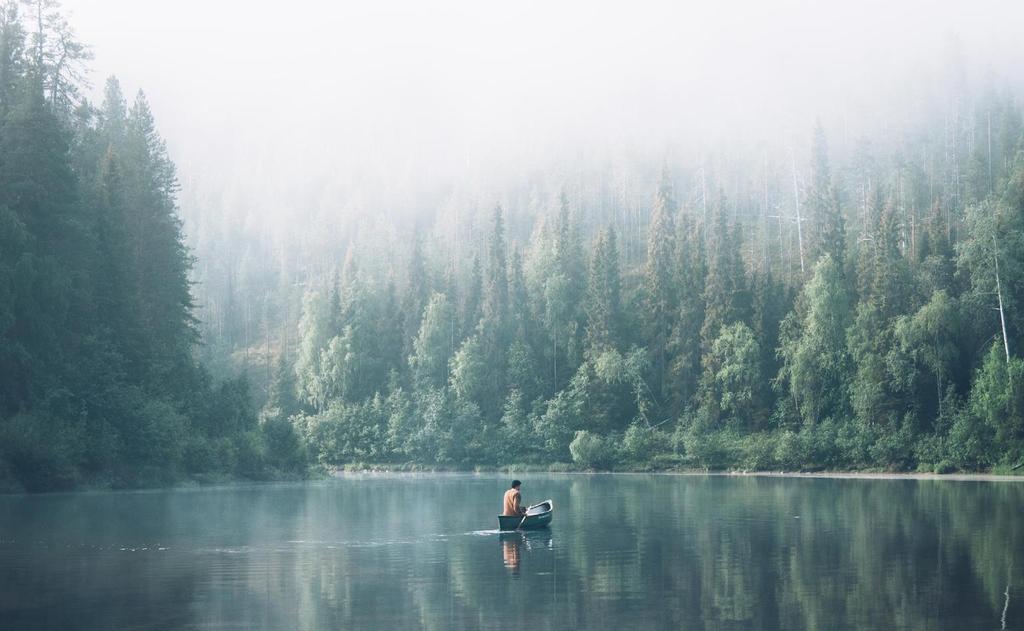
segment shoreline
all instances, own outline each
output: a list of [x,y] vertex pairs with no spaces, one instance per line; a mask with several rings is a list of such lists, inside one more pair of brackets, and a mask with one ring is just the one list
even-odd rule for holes
[[1019,475],[999,473],[962,473],[939,474],[924,472],[891,472],[821,471],[815,472],[783,471],[722,471],[688,470],[620,471],[577,470],[539,467],[469,468],[405,468],[401,466],[378,466],[358,468],[335,467],[312,474],[305,478],[291,477],[258,480],[230,477],[207,480],[185,480],[163,485],[144,485],[116,488],[103,485],[85,485],[75,488],[55,490],[29,491],[22,489],[0,489],[0,496],[122,492],[154,492],[172,490],[195,490],[231,486],[255,486],[286,483],[295,484],[351,476],[424,476],[442,474],[475,475],[515,475],[522,476],[532,474],[581,475],[626,475],[745,477],[804,479],[899,480],[923,480],[961,482],[1024,482],[1024,474]]
[[612,471],[556,470],[526,468],[520,469],[513,467],[489,469],[484,468],[476,469],[425,469],[421,470],[383,467],[352,469],[339,467],[328,473],[328,477],[343,477],[351,475],[418,475],[441,474],[510,474],[518,472],[516,475],[535,474],[586,475],[650,475],[683,476],[748,477],[803,479],[849,479],[872,480],[926,480],[968,482],[1024,482],[1024,475],[993,473],[958,473],[940,474],[925,472],[860,472],[838,471],[803,472],[795,471],[674,471],[670,470],[656,471]]
[[961,473],[939,474],[934,473],[864,472],[748,472],[722,472],[718,475],[793,478],[826,478],[849,479],[884,480],[937,480],[962,481],[1015,482],[1024,481],[1024,476],[1020,475],[984,473]]

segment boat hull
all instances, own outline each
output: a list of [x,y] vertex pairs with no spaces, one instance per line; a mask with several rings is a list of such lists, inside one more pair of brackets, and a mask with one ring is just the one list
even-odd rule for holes
[[499,529],[502,531],[529,530],[544,528],[548,526],[552,520],[553,514],[553,504],[550,499],[546,501],[528,508],[525,518],[522,516],[499,516]]

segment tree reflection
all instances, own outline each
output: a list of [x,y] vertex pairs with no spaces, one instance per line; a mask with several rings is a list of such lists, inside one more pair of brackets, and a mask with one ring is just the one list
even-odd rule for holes
[[[495,482],[484,477],[358,478],[327,485],[144,494],[101,494],[0,498],[0,616],[5,628],[83,628],[235,625],[255,629],[285,628],[560,629],[568,628],[807,629],[879,628],[911,629],[1020,628],[1016,606],[1024,596],[1024,528],[1019,517],[1024,485],[1016,483],[745,478],[686,476],[573,476],[538,476],[532,482],[562,507],[550,529],[499,534],[478,528],[490,524]],[[120,545],[143,546],[157,542],[169,547],[160,553],[120,551]],[[466,510],[449,510],[456,495]]]

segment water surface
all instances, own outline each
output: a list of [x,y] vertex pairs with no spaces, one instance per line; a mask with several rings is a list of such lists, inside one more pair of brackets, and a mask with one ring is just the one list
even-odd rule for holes
[[301,484],[234,486],[189,490],[0,496],[0,628],[7,629],[850,629],[1024,629],[1024,483],[926,480],[811,479],[660,475],[523,475],[523,495],[530,502],[553,498],[557,512],[550,530],[500,536],[495,519],[508,478],[494,475],[365,475]]

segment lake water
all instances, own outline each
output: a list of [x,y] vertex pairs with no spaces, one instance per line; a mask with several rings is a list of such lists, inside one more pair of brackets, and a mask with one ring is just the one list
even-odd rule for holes
[[650,475],[521,475],[526,501],[554,500],[555,516],[550,530],[499,536],[495,519],[509,478],[495,475],[365,475],[301,484],[234,486],[190,490],[0,496],[0,628],[5,629],[886,629],[1024,629],[1024,482],[832,479]]

